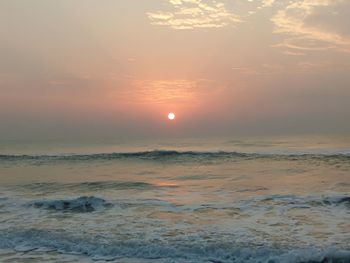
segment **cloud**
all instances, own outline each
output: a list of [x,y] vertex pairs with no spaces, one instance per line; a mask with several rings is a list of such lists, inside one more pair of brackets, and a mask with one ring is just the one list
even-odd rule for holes
[[251,67],[232,67],[231,69],[234,71],[239,73],[240,74],[245,74],[250,75],[257,74],[257,73],[256,69],[255,69]]
[[161,10],[156,12],[149,12],[147,14],[153,25],[166,26],[176,29],[212,28],[218,28],[236,24],[241,21],[238,16],[227,9],[223,3],[212,0],[208,1],[198,0],[168,0],[173,10],[171,11],[165,11]]
[[[275,4],[276,0],[262,0],[258,2],[259,6],[257,6],[257,9],[261,9],[269,7],[271,7]],[[253,1],[249,1],[247,2],[251,2]]]
[[296,51],[289,51],[287,50],[283,52],[283,54],[291,56],[305,56],[305,53]]
[[251,79],[252,75],[259,76],[286,74],[300,74],[317,73],[325,71],[335,71],[342,70],[350,68],[350,63],[336,63],[336,64],[331,61],[325,60],[318,60],[309,61],[303,57],[306,54],[299,52],[293,53],[287,53],[287,55],[296,56],[300,56],[300,59],[289,63],[279,63],[273,62],[255,65],[249,66],[236,66],[231,68],[234,74],[238,74],[235,76],[247,77]]
[[178,104],[185,103],[193,103],[194,99],[198,99],[214,92],[217,92],[221,87],[218,83],[212,80],[204,79],[197,79],[193,80],[183,79],[161,79],[159,80],[135,80],[130,83],[130,88],[123,91],[118,90],[113,96],[118,97],[121,99],[126,99],[135,103],[165,104],[174,103]]
[[155,103],[160,103],[186,101],[192,98],[195,94],[197,89],[195,81],[190,81],[183,79],[176,79],[174,80],[163,80],[141,81],[135,81],[134,85],[140,96],[143,101],[147,101]]
[[276,0],[262,0],[262,7],[269,7],[273,5],[275,1]]
[[278,46],[287,48],[289,51],[294,50],[312,51],[325,50],[335,50],[343,52],[350,52],[350,45],[349,30],[346,22],[350,13],[350,2],[346,0],[296,0],[288,4],[282,9],[277,12],[271,19],[275,26],[274,32],[280,34],[289,36],[281,42]]

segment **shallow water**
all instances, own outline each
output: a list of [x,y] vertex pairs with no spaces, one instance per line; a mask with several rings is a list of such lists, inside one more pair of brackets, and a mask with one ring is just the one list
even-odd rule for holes
[[350,262],[350,142],[347,137],[332,138],[255,140],[189,140],[180,142],[127,144],[121,143],[108,146],[109,152],[103,142],[89,147],[85,144],[56,146],[48,145],[10,147],[10,143],[3,145],[0,158],[0,262],[84,262],[99,261],[132,262]]

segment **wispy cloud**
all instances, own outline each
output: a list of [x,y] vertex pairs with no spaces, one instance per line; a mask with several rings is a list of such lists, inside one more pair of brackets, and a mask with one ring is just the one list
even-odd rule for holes
[[205,79],[188,80],[186,79],[165,79],[163,80],[135,80],[130,83],[131,89],[124,90],[124,92],[119,91],[115,96],[120,96],[126,98],[130,101],[137,103],[167,104],[170,103],[187,103],[193,101],[193,99],[201,97],[218,90],[221,86],[216,82],[211,80]]
[[133,83],[136,89],[141,96],[144,101],[148,101],[158,103],[166,102],[183,101],[193,98],[197,90],[195,81],[190,81],[182,79],[177,79],[173,80],[167,80],[137,81]]
[[267,7],[272,6],[275,2],[275,0],[262,0],[262,7]]
[[195,0],[168,0],[171,10],[167,11],[160,10],[156,12],[149,12],[147,14],[153,25],[167,26],[176,29],[212,28],[218,28],[239,23],[241,20],[237,15],[227,9],[224,3],[218,2],[214,0],[209,1]]
[[256,69],[255,69],[251,67],[232,67],[231,69],[235,72],[239,73],[240,74],[245,74],[250,75],[257,74],[257,73]]
[[[305,74],[314,73],[318,73],[323,71],[336,70],[341,70],[349,68],[349,63],[335,63],[328,61],[323,61],[317,60],[311,61],[305,60],[301,57],[301,60],[297,60],[293,62],[286,64],[273,62],[256,65],[240,67],[232,67],[231,69],[240,76],[245,77],[251,78],[253,75],[257,76],[285,74],[292,74],[301,73]],[[303,53],[291,53],[290,55],[296,56],[303,56]]]
[[305,53],[296,51],[291,51],[287,50],[283,52],[283,54],[291,56],[305,56]]
[[[277,46],[283,47],[292,52],[292,50],[307,51],[312,51],[332,49],[334,50],[341,51],[350,52],[350,38],[340,30],[339,24],[333,22],[341,19],[340,14],[347,17],[350,15],[350,2],[343,0],[296,0],[290,2],[282,9],[277,12],[271,19],[275,26],[275,33],[287,35],[288,37]],[[344,14],[344,10],[348,10],[346,15]]]

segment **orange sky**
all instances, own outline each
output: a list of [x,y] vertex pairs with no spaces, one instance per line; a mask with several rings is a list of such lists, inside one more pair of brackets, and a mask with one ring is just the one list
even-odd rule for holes
[[[350,132],[350,34],[348,23],[350,12],[350,2],[346,0],[293,0],[289,1],[259,0],[148,0],[109,1],[86,0],[36,1],[4,0],[0,2],[0,134],[1,138],[76,136],[90,133],[94,136],[161,136],[166,135],[181,136],[313,132]],[[166,116],[171,110],[177,114],[176,122],[169,124]]]

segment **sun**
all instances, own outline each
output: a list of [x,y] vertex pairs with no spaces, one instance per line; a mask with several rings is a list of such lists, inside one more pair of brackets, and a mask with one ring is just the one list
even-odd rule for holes
[[170,112],[168,115],[168,119],[170,120],[174,120],[176,116],[175,115],[174,113]]

